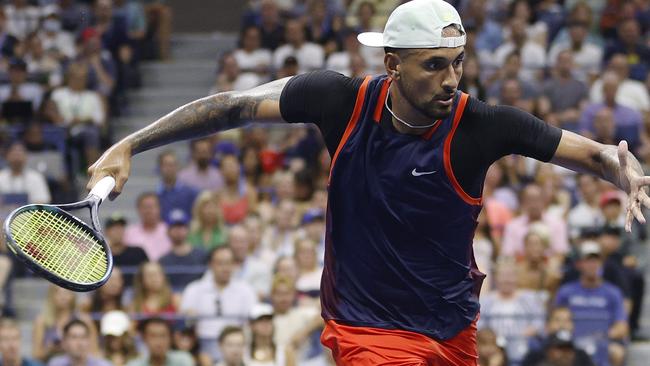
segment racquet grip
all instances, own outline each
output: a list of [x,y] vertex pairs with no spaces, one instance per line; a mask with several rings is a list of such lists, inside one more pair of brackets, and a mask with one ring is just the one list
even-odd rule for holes
[[110,176],[106,176],[99,181],[92,189],[89,194],[96,196],[100,198],[100,203],[108,196],[115,186],[116,182],[114,178]]

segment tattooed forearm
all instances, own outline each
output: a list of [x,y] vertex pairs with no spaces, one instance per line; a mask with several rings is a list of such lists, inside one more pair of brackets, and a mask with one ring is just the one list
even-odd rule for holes
[[[266,111],[260,116],[260,107],[265,103],[278,103],[282,89],[288,79],[281,79],[244,92],[232,92],[220,93],[191,102],[175,110],[146,127],[126,137],[123,142],[129,144],[133,155],[134,154],[176,141],[195,138],[209,135],[213,133],[243,126],[258,119],[271,118],[280,119],[280,114]],[[279,111],[279,107],[270,109]]]
[[[614,184],[623,190],[627,191],[630,188],[623,185],[625,184],[620,180],[621,174],[617,146],[612,145],[608,145],[602,150],[601,150],[597,158],[600,163],[601,169],[601,177],[606,180]],[[642,166],[632,153],[628,152],[628,165],[640,175],[645,175]]]

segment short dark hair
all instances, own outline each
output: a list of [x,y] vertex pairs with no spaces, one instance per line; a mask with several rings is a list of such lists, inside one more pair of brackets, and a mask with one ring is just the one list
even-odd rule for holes
[[71,329],[76,326],[81,326],[85,331],[88,336],[90,333],[90,329],[88,325],[83,321],[79,319],[72,319],[72,320],[65,324],[64,328],[63,329],[63,333],[64,337],[68,335]]
[[167,156],[172,156],[175,158],[177,158],[176,152],[175,151],[171,149],[166,149],[168,150],[165,150],[158,155],[158,165],[160,166],[162,163],[163,159]]
[[222,331],[219,336],[218,339],[218,344],[222,344],[228,336],[238,333],[243,334],[243,330],[241,327],[233,326],[226,326]]
[[143,337],[148,327],[155,324],[162,325],[166,328],[170,335],[171,336],[173,332],[172,333],[172,328],[169,322],[159,317],[150,317],[152,318],[147,318],[141,321],[138,327],[140,332]]
[[213,259],[216,253],[220,252],[221,251],[228,251],[232,253],[230,254],[234,254],[231,247],[228,245],[222,245],[212,249],[209,253],[207,259],[208,257],[208,263],[210,263]]

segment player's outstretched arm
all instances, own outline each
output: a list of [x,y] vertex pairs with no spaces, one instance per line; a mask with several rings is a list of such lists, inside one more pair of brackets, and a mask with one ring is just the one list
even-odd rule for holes
[[130,172],[130,162],[131,156],[144,151],[176,141],[201,137],[217,132],[240,127],[252,122],[269,120],[278,121],[281,117],[279,101],[282,90],[290,78],[283,78],[243,92],[224,92],[193,101],[173,111],[144,128],[133,133],[109,148],[88,170],[91,177],[87,186],[90,190],[102,177],[113,176],[116,180],[116,185],[111,196],[113,198],[121,192]]
[[626,219],[626,229],[629,233],[634,216],[641,224],[646,222],[641,210],[642,204],[650,209],[650,199],[647,194],[645,186],[650,185],[650,176],[645,176],[641,165],[632,153],[628,151],[627,141],[621,141],[618,146],[601,144],[587,138],[565,130],[562,135],[559,145],[551,162],[576,171],[590,173],[608,181],[628,193],[628,205]]

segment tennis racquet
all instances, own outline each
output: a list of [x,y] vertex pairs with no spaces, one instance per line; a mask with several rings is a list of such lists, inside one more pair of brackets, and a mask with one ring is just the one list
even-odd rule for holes
[[[98,213],[98,208],[115,186],[115,180],[111,177],[104,177],[93,188],[84,200],[74,203],[59,205],[33,204],[18,208],[9,215],[4,224],[7,245],[16,257],[35,273],[64,288],[80,292],[90,291],[103,285],[109,279],[113,265],[113,261],[110,249],[102,236]],[[89,208],[92,227],[67,211]]]

